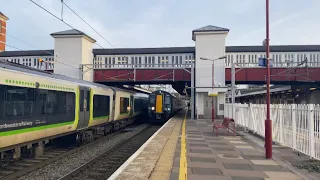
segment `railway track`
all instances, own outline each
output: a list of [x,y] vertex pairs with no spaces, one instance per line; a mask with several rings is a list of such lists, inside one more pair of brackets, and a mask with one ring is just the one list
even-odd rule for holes
[[22,159],[9,164],[0,168],[0,180],[11,180],[16,179],[36,170],[65,157],[80,151],[85,148],[89,147],[93,144],[113,137],[120,133],[121,132],[116,132],[100,138],[96,140],[83,145],[79,147],[75,146],[65,147],[51,147],[45,150],[44,154],[41,156],[37,158],[22,158]]
[[89,180],[106,179],[112,175],[123,163],[143,145],[161,126],[148,126],[147,128],[133,136],[123,141],[107,151],[97,157],[94,158],[60,178],[58,180]]
[[76,151],[77,151],[75,147],[71,147],[67,148],[51,148],[45,151],[44,155],[41,156],[37,158],[22,158],[22,159],[6,165],[1,167],[0,170],[0,180],[8,180],[15,179],[26,174],[35,170],[43,166],[59,159],[67,155]]
[[[135,124],[128,127],[120,131],[118,131],[107,136],[104,136],[92,142],[86,144],[82,146],[66,149],[57,149],[53,148],[49,151],[46,151],[43,158],[33,159],[23,159],[9,165],[5,167],[2,167],[1,171],[6,172],[0,175],[0,180],[10,180],[14,179],[23,180],[55,180],[66,177],[66,175],[95,158],[106,152],[110,152],[121,144],[128,141],[145,130],[150,128],[150,126],[146,124]],[[23,160],[29,161],[28,163]]]
[[[88,149],[94,145],[112,139],[116,139],[118,135],[123,133],[126,131],[134,129],[138,125],[132,125],[122,130],[97,139],[97,140],[90,142],[79,147],[75,146],[63,147],[50,147],[46,149],[43,155],[37,158],[24,158],[1,167],[0,168],[0,180],[11,180],[20,178],[29,174],[35,172],[44,167],[51,164],[68,157],[68,156],[73,155],[80,152],[85,149]],[[43,179],[47,179],[45,176]],[[139,125],[142,126],[147,126],[145,125]],[[49,177],[48,175],[48,179],[50,179]]]

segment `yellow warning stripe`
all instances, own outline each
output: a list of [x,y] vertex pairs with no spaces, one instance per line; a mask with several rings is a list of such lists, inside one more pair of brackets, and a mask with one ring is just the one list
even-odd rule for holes
[[186,113],[183,122],[182,126],[181,141],[181,147],[180,162],[179,179],[180,180],[186,180],[187,178],[187,156],[186,139],[186,123],[187,111]]

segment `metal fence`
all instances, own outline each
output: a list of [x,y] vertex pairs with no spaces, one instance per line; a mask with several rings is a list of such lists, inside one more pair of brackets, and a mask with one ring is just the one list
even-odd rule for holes
[[[271,106],[271,110],[270,114],[272,122],[273,141],[285,146],[290,147],[295,150],[308,155],[312,158],[320,160],[320,105],[308,104],[275,104]],[[266,104],[234,104],[234,111],[236,124],[246,128],[251,131],[263,137],[264,137],[265,127],[264,123],[266,116]],[[227,118],[232,116],[232,104],[226,104],[225,115]]]

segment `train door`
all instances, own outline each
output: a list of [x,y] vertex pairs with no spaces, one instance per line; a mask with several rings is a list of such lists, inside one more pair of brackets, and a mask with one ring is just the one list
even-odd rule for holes
[[89,123],[90,115],[90,88],[86,87],[81,87],[80,85],[80,91],[79,112],[79,119],[77,127],[77,129],[81,129],[87,127]]
[[133,95],[130,95],[130,101],[129,105],[130,109],[129,108],[130,111],[129,116],[130,118],[133,114],[134,108],[134,104],[133,106],[134,102],[134,98]]
[[115,110],[116,96],[116,92],[117,91],[113,90],[113,98],[112,105],[112,109],[110,114],[111,120],[114,120],[115,118]]

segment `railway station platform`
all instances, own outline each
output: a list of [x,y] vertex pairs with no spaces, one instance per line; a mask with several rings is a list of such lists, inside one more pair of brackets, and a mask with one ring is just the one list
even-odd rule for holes
[[[189,113],[185,110],[181,111],[164,125],[133,155],[108,179],[124,180],[129,179],[136,180],[140,179],[169,180],[213,180],[273,180],[288,179],[292,180],[303,179],[318,179],[310,176],[304,171],[293,167],[281,161],[274,156],[273,160],[265,160],[263,148],[257,146],[259,140],[244,136],[241,131],[234,136],[223,129],[219,129],[219,137],[212,130],[213,124],[211,120],[189,120]],[[291,149],[275,146],[274,152],[290,157],[294,160]]]

